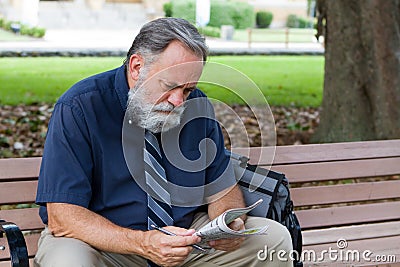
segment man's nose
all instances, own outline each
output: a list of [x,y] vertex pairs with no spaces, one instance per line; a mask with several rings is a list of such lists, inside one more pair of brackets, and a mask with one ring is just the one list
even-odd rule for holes
[[178,88],[174,89],[169,92],[168,101],[176,107],[181,105],[184,101],[184,97],[182,89]]

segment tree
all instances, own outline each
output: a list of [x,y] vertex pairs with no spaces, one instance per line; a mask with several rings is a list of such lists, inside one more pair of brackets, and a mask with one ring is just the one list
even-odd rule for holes
[[400,138],[400,0],[317,0],[317,6],[319,14],[318,23],[318,30],[319,34],[323,33],[325,38],[325,76],[322,109],[319,127],[314,136],[314,140],[320,142],[349,141]]

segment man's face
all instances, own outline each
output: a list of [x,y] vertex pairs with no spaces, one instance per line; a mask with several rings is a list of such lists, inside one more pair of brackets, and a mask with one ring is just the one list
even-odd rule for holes
[[184,109],[184,102],[192,91],[194,90],[200,77],[203,68],[203,64],[200,57],[196,56],[179,42],[172,42],[163,53],[162,52],[153,64],[141,68],[138,77],[129,93],[128,106],[127,112],[136,124],[155,133],[163,131],[167,131],[179,125]]

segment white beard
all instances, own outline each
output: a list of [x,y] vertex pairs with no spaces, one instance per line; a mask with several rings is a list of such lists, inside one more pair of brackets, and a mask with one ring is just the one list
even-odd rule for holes
[[185,109],[184,105],[175,108],[171,103],[165,102],[157,104],[151,104],[146,101],[146,89],[142,86],[144,81],[143,77],[139,77],[134,87],[128,92],[127,114],[134,123],[140,127],[155,133],[165,132],[180,125],[183,113]]

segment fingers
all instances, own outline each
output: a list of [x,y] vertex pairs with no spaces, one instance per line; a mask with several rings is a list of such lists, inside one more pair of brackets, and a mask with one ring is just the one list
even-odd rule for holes
[[244,237],[241,237],[237,238],[223,239],[211,241],[210,240],[209,245],[213,248],[219,250],[227,251],[231,251],[235,250],[239,248],[243,242],[245,238]]
[[237,231],[245,229],[244,228],[244,221],[240,218],[238,218],[236,219],[229,224],[229,227],[232,229]]
[[193,229],[186,229],[178,227],[172,226],[166,226],[168,227],[164,227],[164,228],[173,233],[179,236],[190,236],[194,234],[195,232],[195,230]]
[[[238,249],[244,241],[244,237],[239,237],[237,238],[223,239],[211,241],[209,243],[210,246],[218,250],[228,251],[232,251]],[[243,230],[245,229],[244,221],[240,218],[236,218],[235,220],[231,222],[228,226],[232,229],[236,231]]]
[[175,248],[184,247],[190,247],[190,245],[197,243],[201,241],[201,238],[197,236],[193,235],[189,235],[191,236],[166,236],[162,239],[166,242],[165,245],[169,245],[172,247],[177,247]]
[[167,230],[178,235],[174,236],[168,235],[156,230],[146,231],[146,237],[142,244],[143,244],[145,252],[145,257],[149,259],[158,265],[163,266],[175,266],[181,264],[187,257],[193,249],[190,245],[198,242],[202,239],[197,236],[193,236],[194,231],[181,228],[177,227],[166,227]]
[[171,226],[166,226],[168,227],[164,227],[164,229],[169,230],[168,231],[177,235],[178,236],[183,237],[187,237],[178,239],[174,238],[174,242],[175,241],[172,245],[178,247],[190,246],[194,244],[199,243],[201,240],[201,238],[193,233],[197,232],[193,229],[185,229],[177,227]]
[[187,247],[171,248],[165,247],[158,250],[154,250],[151,255],[150,259],[158,265],[163,266],[176,266],[180,264],[186,259],[187,255],[191,252],[193,248],[191,247]]

